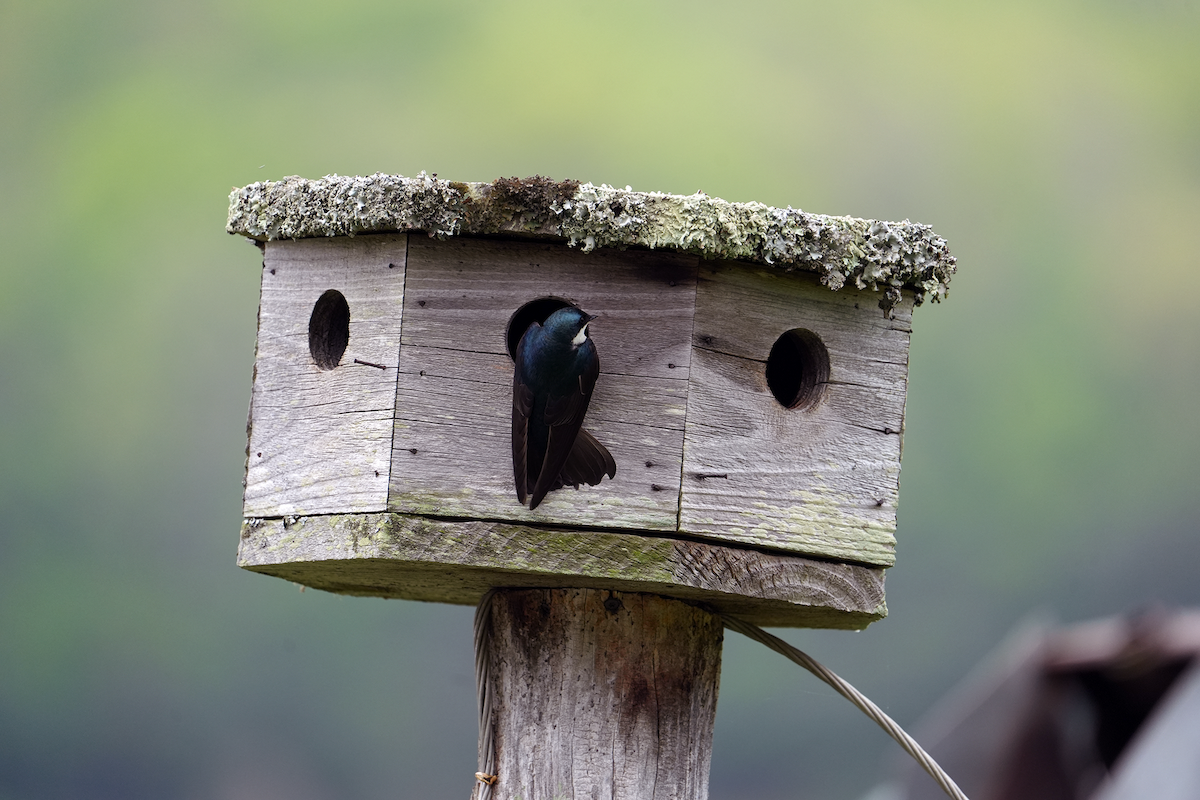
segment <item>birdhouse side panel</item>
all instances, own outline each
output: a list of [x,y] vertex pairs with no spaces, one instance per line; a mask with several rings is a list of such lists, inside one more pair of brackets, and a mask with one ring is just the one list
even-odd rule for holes
[[[895,531],[912,302],[907,294],[889,318],[878,308],[878,293],[848,289],[833,293],[813,278],[733,263],[704,265],[699,281],[681,499],[680,532],[887,567],[894,563]],[[798,386],[802,395],[796,408],[784,405]],[[821,373],[806,387],[803,373]]]
[[[529,522],[668,530],[676,527],[697,258],[669,253],[598,251],[586,254],[562,244],[472,239],[438,240],[413,238],[410,243],[394,442],[394,468],[388,508],[401,512]],[[505,336],[511,317],[528,302],[549,297],[569,302],[598,317],[588,328],[599,355],[600,374],[583,427],[609,449],[617,464],[617,475],[593,487],[552,491],[534,512],[522,506],[516,498],[512,462],[513,365]]]
[[265,248],[254,386],[252,397],[244,511],[246,517],[377,511],[386,509],[407,243],[406,234],[271,242]]

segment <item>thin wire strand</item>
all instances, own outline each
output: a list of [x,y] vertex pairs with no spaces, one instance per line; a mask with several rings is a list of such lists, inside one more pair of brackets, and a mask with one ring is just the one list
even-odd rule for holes
[[801,666],[829,685],[836,691],[856,706],[895,740],[934,779],[947,795],[958,800],[969,800],[955,783],[923,748],[883,711],[854,687],[805,653],[777,637],[754,625],[724,614],[718,614],[725,626],[765,645]]
[[495,590],[490,590],[481,598],[474,617],[475,672],[479,715],[479,750],[475,800],[491,800],[495,778],[495,756],[493,710],[493,696],[490,653],[491,647],[491,611]]

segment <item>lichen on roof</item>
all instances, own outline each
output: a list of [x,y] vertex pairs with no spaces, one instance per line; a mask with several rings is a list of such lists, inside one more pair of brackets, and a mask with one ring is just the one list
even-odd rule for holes
[[529,235],[557,238],[586,252],[598,247],[668,248],[712,259],[730,259],[770,265],[781,270],[815,272],[832,291],[847,285],[883,291],[880,306],[889,311],[906,287],[914,293],[916,303],[944,298],[956,266],[945,241],[926,225],[813,214],[789,207],[783,210],[755,202],[733,203],[701,193],[685,196],[542,178],[502,178],[490,183],[451,182],[423,172],[414,177],[379,174],[364,177],[328,176],[315,181],[292,176],[279,181],[257,182],[231,192],[227,231],[261,241],[402,231],[423,231],[433,238],[460,235]]

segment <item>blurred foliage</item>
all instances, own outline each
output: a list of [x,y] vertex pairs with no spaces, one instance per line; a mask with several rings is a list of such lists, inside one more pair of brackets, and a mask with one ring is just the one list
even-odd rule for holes
[[[475,766],[469,610],[310,594],[234,568],[245,423],[254,342],[258,251],[222,232],[229,188],[271,177],[426,170],[466,181],[535,174],[792,206],[825,213],[928,222],[949,241],[961,264],[948,302],[916,312],[897,567],[889,575],[890,618],[861,634],[789,633],[908,724],[1032,607],[1079,619],[1156,602],[1197,603],[1200,317],[1195,310],[1200,196],[1200,6],[1186,1],[919,2],[550,3],[210,0],[188,3],[0,0],[0,714],[0,799],[466,796]],[[713,770],[713,798],[855,797],[870,786],[887,741],[846,705],[764,649],[729,637]]]

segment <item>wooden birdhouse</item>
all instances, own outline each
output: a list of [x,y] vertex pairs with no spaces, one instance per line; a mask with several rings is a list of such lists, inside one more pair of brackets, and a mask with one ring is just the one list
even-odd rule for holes
[[[256,239],[264,253],[239,560],[241,567],[336,593],[476,604],[476,662],[481,718],[476,800],[614,797],[628,800],[705,800],[724,624],[860,628],[886,615],[882,574],[893,562],[912,308],[944,295],[955,264],[943,241],[926,226],[814,215],[795,210],[541,179],[456,184],[421,174],[255,183],[232,193],[227,231]],[[544,334],[583,359],[568,370],[537,343]],[[537,463],[558,489],[525,495]],[[559,441],[585,444],[595,461],[556,450]],[[564,427],[590,395],[581,429]],[[551,469],[552,450],[567,459]]]
[[[380,175],[255,183],[232,193],[227,231],[259,241],[264,255],[239,565],[332,592],[474,604],[488,588],[569,586],[652,592],[731,611],[763,625],[860,628],[885,615],[882,571],[893,564],[912,308],[945,294],[955,259],[928,226],[815,215],[795,210],[534,178],[477,184]],[[596,317],[589,328],[601,365],[584,427],[612,452],[617,474],[597,485],[553,490],[534,511],[517,501],[509,429],[513,400],[513,354],[526,327],[569,303]]]

